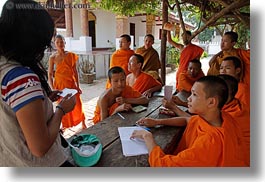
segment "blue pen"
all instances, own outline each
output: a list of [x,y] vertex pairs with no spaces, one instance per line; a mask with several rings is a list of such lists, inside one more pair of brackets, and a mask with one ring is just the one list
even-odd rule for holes
[[151,129],[147,127],[143,126],[140,125],[136,123],[135,126],[138,126],[146,130],[147,131],[151,131]]

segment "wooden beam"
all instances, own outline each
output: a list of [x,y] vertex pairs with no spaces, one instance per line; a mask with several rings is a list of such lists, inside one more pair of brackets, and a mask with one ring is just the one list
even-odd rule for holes
[[[238,20],[239,20],[243,23],[249,28],[250,28],[250,22],[249,18],[247,22],[246,19],[243,17],[238,9],[236,9],[233,11],[232,12]],[[219,3],[225,7],[227,7],[230,5],[224,1],[220,0],[208,0],[213,2],[217,2]],[[249,2],[248,6],[249,4],[250,6],[250,1],[246,0],[246,2]]]
[[228,12],[232,11],[237,8],[243,7],[247,5],[248,5],[249,2],[245,0],[239,0],[235,1],[228,6],[223,9],[218,13],[213,15],[207,22],[204,23],[206,24],[194,32],[191,38],[193,38],[209,26],[214,24],[216,21],[227,13],[230,13]]
[[[161,78],[164,86],[166,83],[166,44],[167,40],[166,37],[167,31],[162,29],[161,42],[161,57],[160,55],[161,61]],[[167,21],[168,23],[168,6],[166,0],[163,0],[162,3],[162,12],[163,22],[163,26]]]

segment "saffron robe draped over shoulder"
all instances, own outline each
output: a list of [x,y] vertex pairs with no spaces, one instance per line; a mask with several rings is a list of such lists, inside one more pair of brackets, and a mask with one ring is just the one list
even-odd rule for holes
[[175,166],[198,167],[231,166],[248,166],[245,151],[246,147],[244,142],[242,136],[241,130],[235,124],[232,117],[228,113],[222,112],[223,123],[221,127],[215,127],[210,125],[201,117],[197,115],[191,117],[189,123],[188,123],[181,139],[178,146],[173,154],[166,155],[159,146],[155,146],[152,150],[149,156],[149,160],[150,166],[155,167],[177,167]]
[[[141,93],[135,90],[131,87],[127,85],[126,86],[122,93],[121,92],[121,97],[126,98],[137,98],[141,96]],[[99,103],[97,103],[94,113],[93,121],[94,123],[95,124],[101,121],[101,117],[100,108],[98,104]],[[118,103],[114,103],[108,108],[109,112],[109,116],[111,116],[115,110],[119,105]]]
[[250,158],[250,115],[249,108],[244,104],[240,102],[241,101],[237,99],[233,99],[232,101],[227,104],[223,107],[223,110],[229,114],[234,118],[234,120],[240,128],[242,130],[243,136],[244,139],[247,147],[247,154]]
[[234,49],[228,52],[224,51],[223,51],[221,55],[217,56],[216,59],[211,62],[209,66],[210,66],[208,70],[207,75],[219,75],[220,73],[220,67],[223,60],[225,58],[229,56],[232,56],[239,57],[237,53],[236,49]]
[[151,47],[147,49],[143,46],[137,49],[136,49],[135,53],[142,55],[144,58],[144,62],[142,66],[142,71],[143,71],[149,74],[155,78],[155,79],[159,79],[159,70],[161,67],[160,58],[159,60],[159,55],[156,50],[152,47]]
[[[126,76],[129,74],[128,68],[128,64],[130,57],[134,54],[134,50],[124,50],[118,49],[120,50],[117,50],[112,54],[110,62],[110,67],[108,68],[111,68],[117,66],[121,67],[125,72]],[[110,81],[109,83],[109,80],[107,80],[106,86],[106,90],[107,89],[111,87]]]
[[200,58],[204,51],[202,48],[194,44],[190,43],[183,49],[180,55],[179,67],[178,68],[176,76],[176,89],[178,86],[178,80],[179,76],[181,73],[186,71],[188,67],[189,61],[190,61],[197,58],[197,59],[201,59]]
[[[78,57],[75,53],[68,52],[63,60],[58,64],[56,64],[56,68],[55,70],[53,87],[58,90],[62,90],[66,88],[78,89],[76,84],[77,80],[76,79],[78,76],[73,72],[73,68],[77,67],[76,66],[76,62],[78,61]],[[85,121],[85,116],[82,107],[82,103],[79,92],[75,95],[76,99],[76,104],[73,110],[70,112],[64,115],[62,119],[62,125],[64,128],[68,128],[74,126],[75,126],[81,122],[81,121]]]
[[240,77],[240,82],[242,82],[248,85],[250,85],[250,50],[236,49],[234,48],[233,50],[229,52],[225,52],[223,51],[222,55],[218,56],[215,60],[211,62],[210,67],[207,73],[207,75],[219,75],[220,66],[224,58],[230,56],[234,56],[240,58],[241,62],[242,60],[242,65],[241,69],[243,70],[242,73],[242,75]]
[[244,70],[242,78],[242,82],[250,86],[250,49],[248,50],[241,49],[237,49],[237,52],[243,63],[243,68]]
[[156,86],[161,86],[161,83],[155,79],[155,78],[150,75],[146,73],[142,72],[137,78],[135,82],[132,86],[132,88],[141,93],[142,94],[147,90]]
[[204,76],[205,76],[203,72],[201,70],[199,73],[196,77],[192,77],[186,72],[188,71],[181,73],[179,77],[178,84],[178,88],[177,86],[178,91],[182,91],[185,90],[187,92],[191,92],[191,89],[193,85],[195,82],[196,81],[200,78]]
[[250,86],[244,83],[240,82],[239,82],[238,86],[238,90],[235,96],[235,98],[239,99],[241,103],[244,103],[247,107],[248,105],[249,111],[250,109]]

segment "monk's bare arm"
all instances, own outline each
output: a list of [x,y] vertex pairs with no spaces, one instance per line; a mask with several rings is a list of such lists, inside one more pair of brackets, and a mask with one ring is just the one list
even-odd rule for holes
[[157,85],[145,91],[143,94],[144,95],[148,97],[151,97],[154,92],[159,91],[162,89],[162,85]]
[[51,88],[53,89],[53,84],[54,70],[54,65],[55,55],[51,55],[49,59],[48,72],[48,82]]
[[147,118],[143,118],[137,121],[137,124],[142,125],[144,125],[148,127],[153,127],[157,125],[175,126],[186,126],[190,118],[191,117],[172,117],[174,118],[159,119]]
[[184,45],[174,42],[171,38],[171,35],[169,30],[167,33],[167,40],[171,45],[175,47],[181,51],[184,47]]
[[148,104],[149,100],[146,96],[142,95],[140,97],[136,98],[124,98],[125,103],[132,104]]
[[109,105],[108,101],[109,102],[107,98],[107,94],[104,95],[100,98],[99,99],[98,103],[100,108],[101,120],[102,120],[108,117],[109,115],[109,110],[108,105]]
[[209,62],[209,66],[211,66],[217,59],[218,56],[219,58],[220,54],[221,56],[223,52],[221,51],[219,52],[212,57]]

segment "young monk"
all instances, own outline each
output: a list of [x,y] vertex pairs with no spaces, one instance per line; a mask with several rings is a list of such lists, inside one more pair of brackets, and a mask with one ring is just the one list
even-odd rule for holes
[[96,108],[94,114],[93,120],[94,124],[95,124],[104,119],[118,112],[123,111],[127,111],[131,109],[132,108],[131,104],[147,104],[149,100],[143,95],[126,84],[126,76],[124,70],[120,67],[112,67],[108,72],[109,82],[110,80],[111,86],[111,87],[103,92],[100,96],[97,102]]
[[186,34],[183,33],[182,36],[184,43],[184,44],[185,45],[174,42],[171,37],[170,31],[168,31],[167,34],[167,41],[173,46],[181,51],[179,63],[179,67],[176,76],[176,89],[178,86],[179,75],[187,70],[188,66],[190,60],[197,59],[199,60],[204,51],[202,48],[192,43],[190,37],[191,39],[191,35],[192,35],[190,31],[186,31]]
[[[237,92],[238,86],[238,81],[233,76],[223,74],[217,76],[221,78],[227,83],[229,90],[229,96],[227,101],[222,110],[225,111],[231,115],[234,119],[234,120],[240,128],[242,130],[243,136],[244,139],[247,147],[247,156],[250,157],[250,113],[248,108],[245,104],[240,102],[235,96]],[[249,160],[248,163],[250,162]]]
[[[63,129],[75,126],[81,122],[82,122],[82,129],[86,128],[85,119],[85,115],[82,107],[82,103],[80,95],[82,92],[79,85],[79,81],[77,69],[78,56],[76,54],[64,50],[65,46],[65,42],[64,37],[60,35],[55,35],[55,44],[57,51],[49,57],[48,78],[49,84],[52,89],[57,90],[62,90],[65,88],[75,89],[79,92],[75,95],[76,99],[76,104],[75,109],[63,116],[62,121],[62,129]],[[54,69],[55,66],[55,71]]]
[[221,42],[221,51],[212,57],[212,58],[209,62],[209,69],[207,73],[207,75],[219,75],[220,67],[221,64],[224,58],[230,56],[234,56],[239,57],[242,62],[243,67],[242,72],[242,82],[248,85],[250,85],[250,50],[246,50],[234,47],[236,44],[238,39],[238,35],[237,33],[232,31],[227,31],[223,36]]
[[143,125],[151,127],[157,125],[186,126],[185,130],[178,146],[173,154],[165,154],[162,150],[156,143],[152,135],[152,133],[145,130],[137,130],[132,133],[131,138],[140,138],[144,140],[148,149],[149,155],[149,163],[151,167],[184,166],[188,166],[192,167],[201,166],[246,166],[248,165],[245,158],[245,144],[242,138],[242,134],[231,116],[225,112],[221,112],[222,107],[226,103],[228,96],[228,89],[226,83],[222,79],[215,76],[207,76],[201,78],[195,82],[191,90],[192,94],[188,99],[189,113],[198,114],[190,117],[178,117],[166,119],[157,119],[145,118],[138,121],[138,125]]
[[173,102],[175,102],[175,104],[187,107],[187,99],[190,95],[191,93],[191,89],[196,80],[197,80],[205,75],[204,74],[201,68],[201,62],[197,59],[192,59],[188,64],[188,69],[184,72],[182,72],[179,76],[178,84],[177,88],[179,92],[178,93],[177,95],[172,97]]
[[168,100],[164,98],[162,101],[163,106],[168,109],[162,111],[162,113],[174,116],[188,116],[190,115],[177,107],[180,106],[188,107],[188,104],[187,99],[190,95],[191,93],[191,89],[196,80],[197,80],[205,75],[204,74],[201,69],[201,62],[196,59],[189,61],[189,65],[187,71],[180,74],[179,79],[178,89],[179,91],[176,96],[173,95],[171,100]]
[[234,56],[225,57],[221,64],[220,69],[220,74],[226,74],[230,75],[234,77],[239,81],[238,86],[238,90],[235,96],[235,98],[237,98],[243,103],[247,105],[249,109],[250,103],[250,86],[247,84],[243,82],[241,75],[243,74],[242,70],[242,64],[239,58]]
[[159,74],[159,70],[161,67],[161,65],[158,52],[154,49],[152,45],[154,44],[154,36],[151,34],[146,34],[144,38],[144,44],[143,46],[136,49],[135,52],[136,53],[142,55],[144,59],[144,63],[142,65],[142,71],[143,71],[153,76],[153,77],[161,82],[162,82],[160,77]]
[[[110,62],[110,68],[115,67],[113,66],[118,66],[122,68],[127,76],[129,73],[128,68],[128,64],[130,57],[134,54],[134,50],[131,50],[130,47],[131,42],[131,38],[129,35],[125,34],[124,34],[120,36],[119,45],[120,49],[117,50],[112,54]],[[106,88],[110,88],[111,86],[109,81],[107,81],[106,86]]]
[[131,72],[128,76],[127,74],[126,81],[127,85],[131,86],[131,87],[139,92],[144,95],[150,98],[154,92],[159,91],[161,90],[162,86],[162,84],[153,77],[150,75],[142,71],[142,69],[141,69],[144,62],[144,57],[138,54],[135,54],[131,56],[131,57],[128,64],[128,70]]

